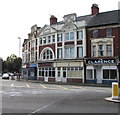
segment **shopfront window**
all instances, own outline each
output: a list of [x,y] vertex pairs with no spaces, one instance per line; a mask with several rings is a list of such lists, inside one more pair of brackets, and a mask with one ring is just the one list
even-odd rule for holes
[[93,73],[92,69],[88,69],[90,70],[87,70],[87,79],[92,79],[93,77]]
[[42,77],[55,77],[55,68],[39,68],[39,76]]
[[117,70],[113,70],[105,69],[103,71],[103,79],[116,79],[117,75]]

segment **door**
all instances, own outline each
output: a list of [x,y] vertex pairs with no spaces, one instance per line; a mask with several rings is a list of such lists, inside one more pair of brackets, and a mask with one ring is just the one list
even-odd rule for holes
[[62,78],[62,82],[67,82],[67,68],[65,67],[63,67],[63,71]]
[[48,68],[45,68],[44,75],[44,82],[48,82],[49,73]]
[[102,83],[102,72],[101,74],[102,71],[101,66],[97,66],[96,69],[96,73],[97,83],[100,84]]

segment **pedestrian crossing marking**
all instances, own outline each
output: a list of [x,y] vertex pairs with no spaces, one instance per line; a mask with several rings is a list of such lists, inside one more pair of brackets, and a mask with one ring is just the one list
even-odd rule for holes
[[44,85],[40,85],[41,87],[46,88],[48,88]]
[[30,88],[30,85],[26,84],[27,87]]
[[12,83],[11,86],[12,87],[15,85]]
[[70,90],[68,88],[61,86],[58,85],[58,87],[63,88],[61,89]]

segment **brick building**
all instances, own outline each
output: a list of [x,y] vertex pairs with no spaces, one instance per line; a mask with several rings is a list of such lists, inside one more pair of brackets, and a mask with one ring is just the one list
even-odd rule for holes
[[[116,61],[115,56],[120,56],[119,48],[120,41],[119,43],[120,35],[118,33],[120,30],[120,23],[118,19],[119,10],[100,13],[97,4],[93,4],[91,8],[91,14],[84,16],[77,16],[76,13],[65,15],[64,16],[62,21],[58,22],[56,17],[52,15],[50,18],[50,25],[45,25],[42,27],[38,27],[35,25],[31,27],[31,33],[28,34],[28,39],[25,39],[23,45],[23,76],[29,79],[35,79],[46,82],[56,82],[83,83],[87,82],[94,83],[107,83],[107,81],[103,81],[103,76],[105,75],[99,73],[108,73],[108,71],[114,73],[115,75],[113,80],[116,80]],[[102,82],[99,80],[101,78]],[[99,75],[100,77],[96,76]],[[103,69],[106,68],[106,70]]]
[[111,82],[116,81],[118,80],[117,75],[117,68],[116,64],[117,59],[120,55],[120,50],[119,52],[120,46],[120,16],[120,10],[118,10],[106,12],[99,13],[99,9],[97,5],[96,4],[95,9],[96,9],[94,13],[95,14],[93,18],[91,19],[87,25],[87,50],[86,69],[86,82],[93,83],[111,84]]

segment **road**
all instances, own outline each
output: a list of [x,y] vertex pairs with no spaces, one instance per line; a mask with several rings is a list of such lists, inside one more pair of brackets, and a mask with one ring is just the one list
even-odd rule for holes
[[11,80],[2,80],[0,86],[1,84],[2,89],[0,89],[0,95],[2,95],[2,101],[0,98],[0,100],[2,104],[2,113],[17,113],[23,113],[26,115],[33,115],[36,113],[118,113],[118,103],[116,103],[105,101],[105,98],[111,96],[111,88],[105,87],[93,87],[85,86],[65,85],[47,84],[39,83],[25,82],[21,81]]

